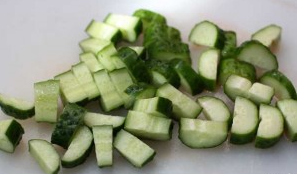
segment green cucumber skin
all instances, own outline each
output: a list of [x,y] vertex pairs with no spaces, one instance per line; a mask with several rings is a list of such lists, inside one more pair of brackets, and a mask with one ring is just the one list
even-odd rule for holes
[[256,137],[255,142],[255,147],[258,148],[264,149],[267,148],[271,147],[276,144],[279,140],[281,136],[273,138],[271,138],[267,139],[269,138]]
[[204,88],[210,91],[215,91],[217,86],[215,85],[217,84],[216,81],[215,81],[211,79],[206,78],[200,75],[199,76],[199,77],[203,83]]
[[221,57],[222,59],[229,58],[235,58],[237,45],[237,37],[235,32],[233,31],[224,31],[225,40],[224,45],[221,51]]
[[111,42],[112,42],[116,45],[118,43],[122,40],[122,35],[120,31],[119,31],[111,38]]
[[157,110],[161,113],[162,113],[167,116],[170,117],[171,117],[173,113],[172,112],[172,103],[169,99],[161,97],[159,97],[159,101],[157,107],[158,109]]
[[134,12],[133,16],[139,17],[142,21],[143,26],[143,30],[147,30],[145,29],[152,23],[162,23],[166,24],[166,18],[163,16],[155,12],[145,9],[139,9]]
[[257,132],[257,128],[259,126],[256,126],[256,127],[252,132],[245,134],[241,134],[231,133],[230,142],[230,143],[240,145],[252,142],[253,141],[255,137]]
[[67,168],[72,168],[82,164],[85,162],[91,153],[94,145],[94,143],[92,143],[90,147],[88,149],[83,155],[83,156],[80,157],[82,158],[79,158],[76,160],[69,162],[61,160],[61,163],[62,167]]
[[23,120],[26,119],[33,117],[35,114],[35,108],[33,107],[32,109],[28,110],[21,110],[12,106],[6,104],[0,100],[0,106],[2,111],[7,115],[14,117],[14,118]]
[[[14,149],[15,151],[15,149],[18,145],[22,139],[22,137],[25,132],[21,124],[17,122],[17,121],[13,119],[5,134],[9,140],[13,145]],[[7,153],[13,153],[14,151],[10,152]]]

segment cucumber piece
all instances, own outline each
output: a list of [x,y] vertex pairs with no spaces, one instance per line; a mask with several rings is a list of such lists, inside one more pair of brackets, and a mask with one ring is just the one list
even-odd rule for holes
[[97,53],[105,47],[109,45],[111,42],[107,40],[92,38],[88,38],[84,40],[79,43],[79,45],[83,51],[84,52],[90,52],[96,55],[97,55]]
[[204,115],[208,120],[215,121],[227,122],[228,125],[231,125],[232,121],[232,117],[229,109],[227,105],[220,99],[215,97],[208,96],[198,97],[197,101],[203,109],[202,111]]
[[275,92],[275,96],[280,100],[284,99],[288,99],[292,98],[293,99],[297,99],[297,96],[295,88],[291,81],[282,73],[281,72],[276,70],[272,70],[272,71],[267,72],[261,77],[259,81],[264,84],[269,86],[273,87]]
[[141,138],[155,140],[159,140],[163,141],[171,139],[173,124],[171,120],[171,119],[166,118],[152,115],[142,112],[129,110],[124,126],[124,129],[129,132],[136,136]]
[[112,56],[118,53],[117,52],[117,51],[113,43],[111,43],[105,47],[98,52],[97,56],[98,60],[103,66],[107,71],[111,71],[117,68],[115,66],[111,59]]
[[243,61],[250,63],[255,66],[260,68],[266,71],[277,69],[278,69],[278,63],[275,55],[265,46],[259,42],[254,40],[250,41],[247,41],[242,44],[241,45],[238,49],[237,52],[237,59]]
[[177,119],[178,120],[183,117],[190,118],[195,118],[198,116],[202,109],[200,105],[184,94],[175,88],[171,85],[167,83],[158,88],[158,89],[156,93],[156,96],[166,98],[172,101],[173,107],[173,118]]
[[243,77],[235,75],[230,75],[226,82],[224,86],[224,92],[231,100],[235,101],[235,99],[237,96],[246,97],[247,99],[248,95],[248,91],[252,86],[252,82],[247,79]]
[[253,84],[256,80],[256,70],[254,66],[249,63],[241,61],[239,61],[235,59],[224,59],[220,61],[219,70],[219,81],[221,85],[224,85],[229,76],[233,74],[246,78],[252,82]]
[[24,130],[22,126],[16,120],[12,119],[9,119],[5,120],[1,120],[0,123],[0,150],[10,153],[12,153],[16,150],[15,149],[21,140],[24,133]]
[[284,129],[284,120],[282,115],[280,111],[276,108],[272,106],[261,104],[260,106],[259,113],[260,121],[255,142],[255,147],[262,148],[268,148],[272,146],[278,142],[283,133]]
[[156,88],[153,87],[149,85],[143,84],[134,84],[127,87],[127,89],[125,91],[130,97],[131,95],[130,99],[131,99],[129,103],[127,103],[127,108],[128,108],[132,107],[136,99],[143,99],[150,98],[154,97],[156,92]]
[[284,99],[277,102],[277,106],[281,112],[284,117],[285,121],[285,126],[287,130],[287,136],[292,142],[297,141],[297,101],[292,99]]
[[273,24],[269,24],[271,25],[266,26],[263,28],[254,33],[251,38],[252,40],[256,40],[260,42],[267,47],[271,47],[274,43],[276,43],[280,40],[281,36],[282,28],[280,26]]
[[124,104],[123,100],[120,96],[111,80],[111,79],[108,74],[105,70],[101,70],[93,74],[95,82],[100,92],[101,96],[100,101],[102,109],[106,112],[110,111],[119,107]]
[[58,118],[58,102],[60,87],[60,82],[57,80],[47,80],[49,81],[45,81],[39,82],[34,84],[35,94],[35,120],[38,122],[43,122],[56,123]]
[[251,142],[255,137],[257,130],[259,120],[258,115],[258,109],[256,105],[251,101],[245,98],[241,97],[237,97],[235,101],[235,103],[233,115],[233,121],[231,129],[231,133],[230,142],[234,144],[245,144]]
[[89,129],[89,128],[85,126],[81,126],[81,127],[77,129],[73,136],[70,144],[67,150],[63,156],[61,160],[61,163],[63,167],[68,168],[72,168],[77,166],[85,162],[87,158],[90,154],[93,146],[93,137],[92,133]]
[[118,132],[114,140],[114,146],[119,152],[123,156],[134,166],[140,168],[153,159],[156,153],[155,150],[154,150],[136,137],[124,130],[120,130],[122,131]]
[[91,100],[95,99],[99,97],[100,93],[95,83],[92,75],[85,63],[84,65],[82,62],[72,66],[72,71],[73,73],[80,85],[83,89],[87,95],[89,100]]
[[224,31],[224,35],[225,39],[224,45],[221,51],[221,57],[222,59],[229,58],[235,58],[236,55],[237,41],[236,33],[233,31]]
[[13,117],[19,119],[26,119],[31,117],[35,115],[34,104],[33,102],[29,102],[22,99],[17,98],[13,97],[3,94],[0,93],[0,105],[1,109],[5,114]]
[[209,148],[217,146],[221,144],[227,139],[228,131],[228,126],[227,122],[215,121],[201,120],[197,119],[181,118],[180,122],[179,135],[180,136],[178,136],[182,143],[191,148]]
[[171,62],[172,67],[174,68],[178,75],[180,79],[181,87],[187,92],[193,95],[195,95],[202,92],[203,90],[203,83],[196,72],[192,69],[192,67],[183,61],[176,59]]
[[82,53],[79,55],[80,59],[80,61],[85,63],[88,67],[89,70],[93,73],[100,70],[104,69],[103,65],[99,62],[94,54],[90,52],[85,52],[87,53]]
[[43,171],[47,174],[56,174],[59,172],[60,168],[60,159],[59,155],[52,144],[44,140],[38,139],[33,139],[28,142],[29,146],[29,151],[32,157],[36,160]]
[[144,32],[146,30],[151,23],[162,23],[166,24],[166,18],[163,16],[155,12],[145,9],[140,9],[136,10],[133,14],[133,16],[139,17],[141,20],[143,24],[143,26]]
[[213,23],[209,21],[202,21],[194,26],[194,27],[191,31],[189,37],[189,41],[195,44],[210,47],[214,47],[219,49],[223,48],[224,44],[225,36],[224,38],[224,33],[218,26]]
[[201,54],[198,61],[198,73],[206,89],[210,90],[211,91],[215,91],[216,87],[217,75],[218,74],[217,71],[219,63],[220,55],[220,51],[216,49],[212,48],[210,48],[201,53]]
[[97,161],[97,165],[100,167],[105,167],[112,166],[113,162],[113,127],[109,125],[106,125],[102,126],[96,126],[92,127],[93,134],[95,147],[96,157]]
[[152,115],[162,117],[171,117],[172,113],[172,102],[168,99],[161,97],[153,97],[155,98],[143,99],[139,99],[135,101],[133,108],[134,111],[138,111],[146,113]]
[[110,57],[111,61],[115,67],[115,69],[127,68],[126,67],[126,66],[122,60],[116,55],[114,55]]
[[166,78],[160,73],[156,71],[152,70],[151,72],[152,80],[152,84],[157,87],[159,87],[165,83],[166,83],[168,82]]
[[123,69],[118,69],[113,71],[109,73],[109,75],[118,93],[121,97],[124,102],[125,109],[126,108],[128,108],[131,100],[131,96],[125,93],[126,88],[133,84],[133,81],[127,69],[125,68],[121,68]]
[[76,78],[71,71],[67,71],[67,72],[62,73],[54,77],[55,80],[60,80],[60,88],[61,92],[62,100],[64,104],[71,103],[85,104],[88,100],[88,96],[87,95],[79,83]]
[[67,149],[71,141],[73,135],[77,130],[83,123],[83,118],[86,112],[87,111],[83,108],[75,104],[68,104],[64,107],[63,111],[60,116],[57,123],[51,136],[51,143],[56,144],[66,149]]
[[123,15],[110,13],[104,20],[104,23],[111,25],[120,29],[123,39],[129,42],[134,42],[136,41],[139,34],[141,33],[142,29],[142,23],[140,19],[140,18],[133,16]]
[[274,89],[272,87],[265,85],[264,85],[260,83],[254,83],[250,89],[248,91],[248,98],[252,101],[258,105],[262,103],[265,104],[270,104],[271,101],[274,95]]
[[106,40],[110,41],[114,43],[117,43],[121,38],[121,33],[119,29],[118,28],[111,25],[93,20],[89,23],[89,24],[85,30],[88,34],[89,36],[94,38]]
[[85,116],[84,117],[84,124],[89,127],[92,128],[93,126],[97,126],[110,125],[116,130],[119,130],[124,125],[125,117],[109,115],[107,115],[96,113],[87,112]]
[[139,46],[130,46],[128,47],[135,51],[140,59],[145,60],[146,58],[146,51],[145,47]]

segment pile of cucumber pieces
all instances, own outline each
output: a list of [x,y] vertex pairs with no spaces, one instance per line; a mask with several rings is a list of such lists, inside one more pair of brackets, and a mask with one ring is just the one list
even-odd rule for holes
[[[198,59],[197,72],[192,67],[189,46],[182,41],[179,30],[168,25],[164,16],[148,10],[140,9],[131,16],[110,13],[103,22],[92,20],[85,30],[90,37],[78,43],[84,53],[80,53],[80,62],[72,66],[70,70],[64,72],[49,80],[40,82],[34,84],[36,102],[32,103],[0,93],[0,106],[4,113],[17,119],[26,119],[34,116],[36,122],[44,122],[56,124],[51,137],[51,142],[39,139],[33,139],[29,141],[29,152],[36,160],[45,173],[58,173],[61,165],[66,168],[74,167],[83,163],[95,147],[97,162],[99,167],[113,166],[113,147],[132,164],[136,167],[141,167],[154,158],[156,151],[142,141],[142,139],[165,141],[171,139],[174,121],[179,124],[179,138],[183,144],[191,148],[208,148],[217,146],[226,141],[230,130],[230,143],[237,144],[245,144],[255,140],[255,146],[259,148],[268,148],[277,143],[284,131],[284,123],[287,129],[287,137],[292,141],[297,141],[297,97],[295,89],[290,80],[278,70],[278,61],[270,48],[280,40],[281,27],[274,25],[269,25],[253,34],[250,40],[245,42],[238,47],[235,31],[226,31],[209,21],[203,21],[195,25],[189,36],[189,41],[206,48]],[[24,130],[20,124],[14,119],[9,119],[0,122],[0,150],[12,153],[21,140]],[[217,91],[219,85],[223,86],[224,92],[235,104],[232,113],[223,100],[212,96],[203,96],[194,101],[192,97],[206,90],[213,92]],[[83,106],[89,102],[99,100],[103,113],[96,113],[88,112]],[[133,43],[143,33],[143,46],[118,47],[121,41]],[[125,117],[121,116],[108,115],[109,111],[122,107],[130,111]],[[58,155],[53,144],[63,147],[66,151],[62,158]],[[60,95],[65,106],[62,112],[58,117],[58,99]],[[206,119],[196,119],[202,111]],[[275,106],[270,105],[274,96],[277,101]],[[258,70],[265,73],[259,76]]]

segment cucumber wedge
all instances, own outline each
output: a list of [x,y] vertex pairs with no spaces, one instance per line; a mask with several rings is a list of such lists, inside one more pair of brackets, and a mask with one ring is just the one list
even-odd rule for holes
[[104,69],[103,65],[98,61],[96,56],[92,53],[90,52],[85,52],[87,53],[82,53],[79,55],[80,59],[80,61],[85,63],[88,67],[89,70],[93,73],[100,70]]
[[109,115],[107,115],[96,113],[87,112],[85,116],[84,117],[84,124],[89,127],[92,128],[94,126],[110,125],[116,130],[118,130],[124,125],[125,117]]
[[270,104],[271,101],[274,95],[274,89],[272,87],[265,85],[264,85],[260,83],[254,83],[250,89],[248,91],[248,98],[252,101],[258,105],[262,103],[265,104]]
[[87,38],[89,39],[86,39],[80,42],[79,45],[83,51],[84,52],[90,52],[96,55],[97,55],[98,52],[111,43],[110,41],[101,39],[91,38]]
[[252,87],[252,82],[247,79],[237,75],[231,75],[227,80],[224,86],[224,92],[231,100],[235,101],[236,97],[239,96],[248,98],[248,92],[251,87]]
[[280,40],[281,36],[282,28],[280,26],[273,24],[266,26],[263,28],[254,33],[251,38],[252,40],[256,40],[260,42],[264,45],[268,47],[270,47],[274,44],[275,44]]

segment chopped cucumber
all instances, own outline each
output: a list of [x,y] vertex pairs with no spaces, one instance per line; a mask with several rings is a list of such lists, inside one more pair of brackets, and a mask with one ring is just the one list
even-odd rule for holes
[[106,125],[102,126],[96,126],[92,127],[93,135],[94,139],[95,149],[96,154],[97,164],[99,167],[103,167],[112,166],[113,162],[113,127],[109,125]]
[[255,142],[255,147],[262,148],[267,148],[272,146],[278,142],[284,130],[284,119],[280,111],[276,108],[272,106],[261,104],[260,106],[259,113],[260,121]]
[[226,82],[224,86],[224,92],[231,100],[235,101],[235,98],[238,96],[244,97],[248,97],[248,91],[252,86],[252,82],[247,79],[243,77],[236,75],[230,75]]
[[153,159],[156,153],[153,149],[140,140],[136,137],[129,133],[124,130],[120,130],[122,131],[118,132],[114,140],[114,146],[119,152],[121,154],[133,165],[136,167],[140,168]]
[[2,111],[6,114],[15,118],[20,119],[26,119],[31,117],[34,116],[35,112],[34,107],[34,103],[32,102],[25,101],[25,100],[13,97],[3,94],[0,93],[0,106]]
[[117,51],[113,43],[110,43],[110,44],[106,46],[98,52],[97,56],[98,60],[103,66],[106,70],[111,71],[115,69],[116,69],[116,67],[112,61],[111,58],[113,55],[117,54]]
[[198,116],[202,109],[200,105],[184,94],[175,88],[171,85],[167,83],[163,85],[157,90],[156,96],[166,98],[172,101],[173,107],[173,118],[177,119],[178,120],[183,117],[190,118],[195,118]]
[[225,40],[224,45],[221,51],[221,55],[222,59],[229,58],[235,58],[237,45],[237,40],[236,33],[233,31],[224,31]]
[[153,87],[149,85],[143,84],[132,84],[134,85],[130,85],[125,91],[131,98],[130,103],[128,103],[127,108],[128,108],[132,107],[136,99],[143,99],[150,98],[154,97],[156,92],[156,88]]
[[280,40],[281,36],[282,28],[280,26],[273,24],[271,24],[259,30],[253,34],[251,38],[252,40],[256,40],[260,42],[267,47],[271,47],[274,43],[276,43]]
[[88,67],[89,70],[93,73],[100,70],[104,69],[103,65],[99,62],[94,54],[90,52],[85,52],[87,53],[81,53],[80,56],[80,61],[85,63]]
[[135,51],[140,59],[145,60],[146,58],[146,51],[145,47],[139,46],[130,46],[128,47]]
[[35,120],[38,122],[43,122],[56,123],[58,118],[58,101],[60,89],[60,84],[58,80],[49,80],[47,81],[39,82],[34,84],[35,94]]
[[245,144],[251,142],[254,138],[256,134],[259,120],[258,115],[258,109],[256,105],[251,101],[245,98],[241,97],[237,97],[235,101],[235,103],[233,115],[233,121],[231,129],[231,133],[230,142],[234,144]]
[[76,130],[72,138],[71,142],[67,150],[63,156],[61,160],[61,163],[63,167],[67,168],[71,168],[79,165],[85,162],[85,161],[90,154],[93,146],[93,137],[92,133],[89,129],[89,128],[85,126],[82,126]]
[[7,119],[9,120],[1,120],[0,123],[0,150],[2,150],[9,153],[13,153],[15,150],[15,149],[21,140],[24,133],[24,130],[22,126],[16,120],[12,119]]
[[273,96],[274,96],[274,89],[272,87],[265,85],[264,85],[260,83],[254,83],[250,89],[248,91],[248,98],[255,103],[259,105],[259,104],[263,103],[264,104],[270,104],[271,101]]
[[110,41],[101,39],[91,38],[89,38],[84,40],[79,43],[80,46],[84,53],[85,52],[90,52],[96,55],[97,55],[98,52],[111,43]]
[[197,119],[181,118],[180,123],[179,134],[179,138],[182,142],[182,143],[191,148],[208,148],[217,146],[221,144],[227,139],[228,131],[228,126],[227,122],[215,121],[201,120]]
[[139,17],[142,21],[143,25],[143,29],[146,30],[151,23],[162,23],[166,24],[166,18],[163,16],[155,12],[145,9],[139,9],[134,12],[133,16]]
[[107,115],[96,113],[87,112],[84,117],[84,124],[89,127],[97,126],[110,125],[116,130],[120,129],[124,125],[125,117],[109,115]]
[[56,174],[59,172],[60,168],[60,159],[59,155],[52,144],[44,140],[38,139],[33,139],[28,142],[29,146],[29,151],[32,156],[38,163],[42,170],[47,174]]

